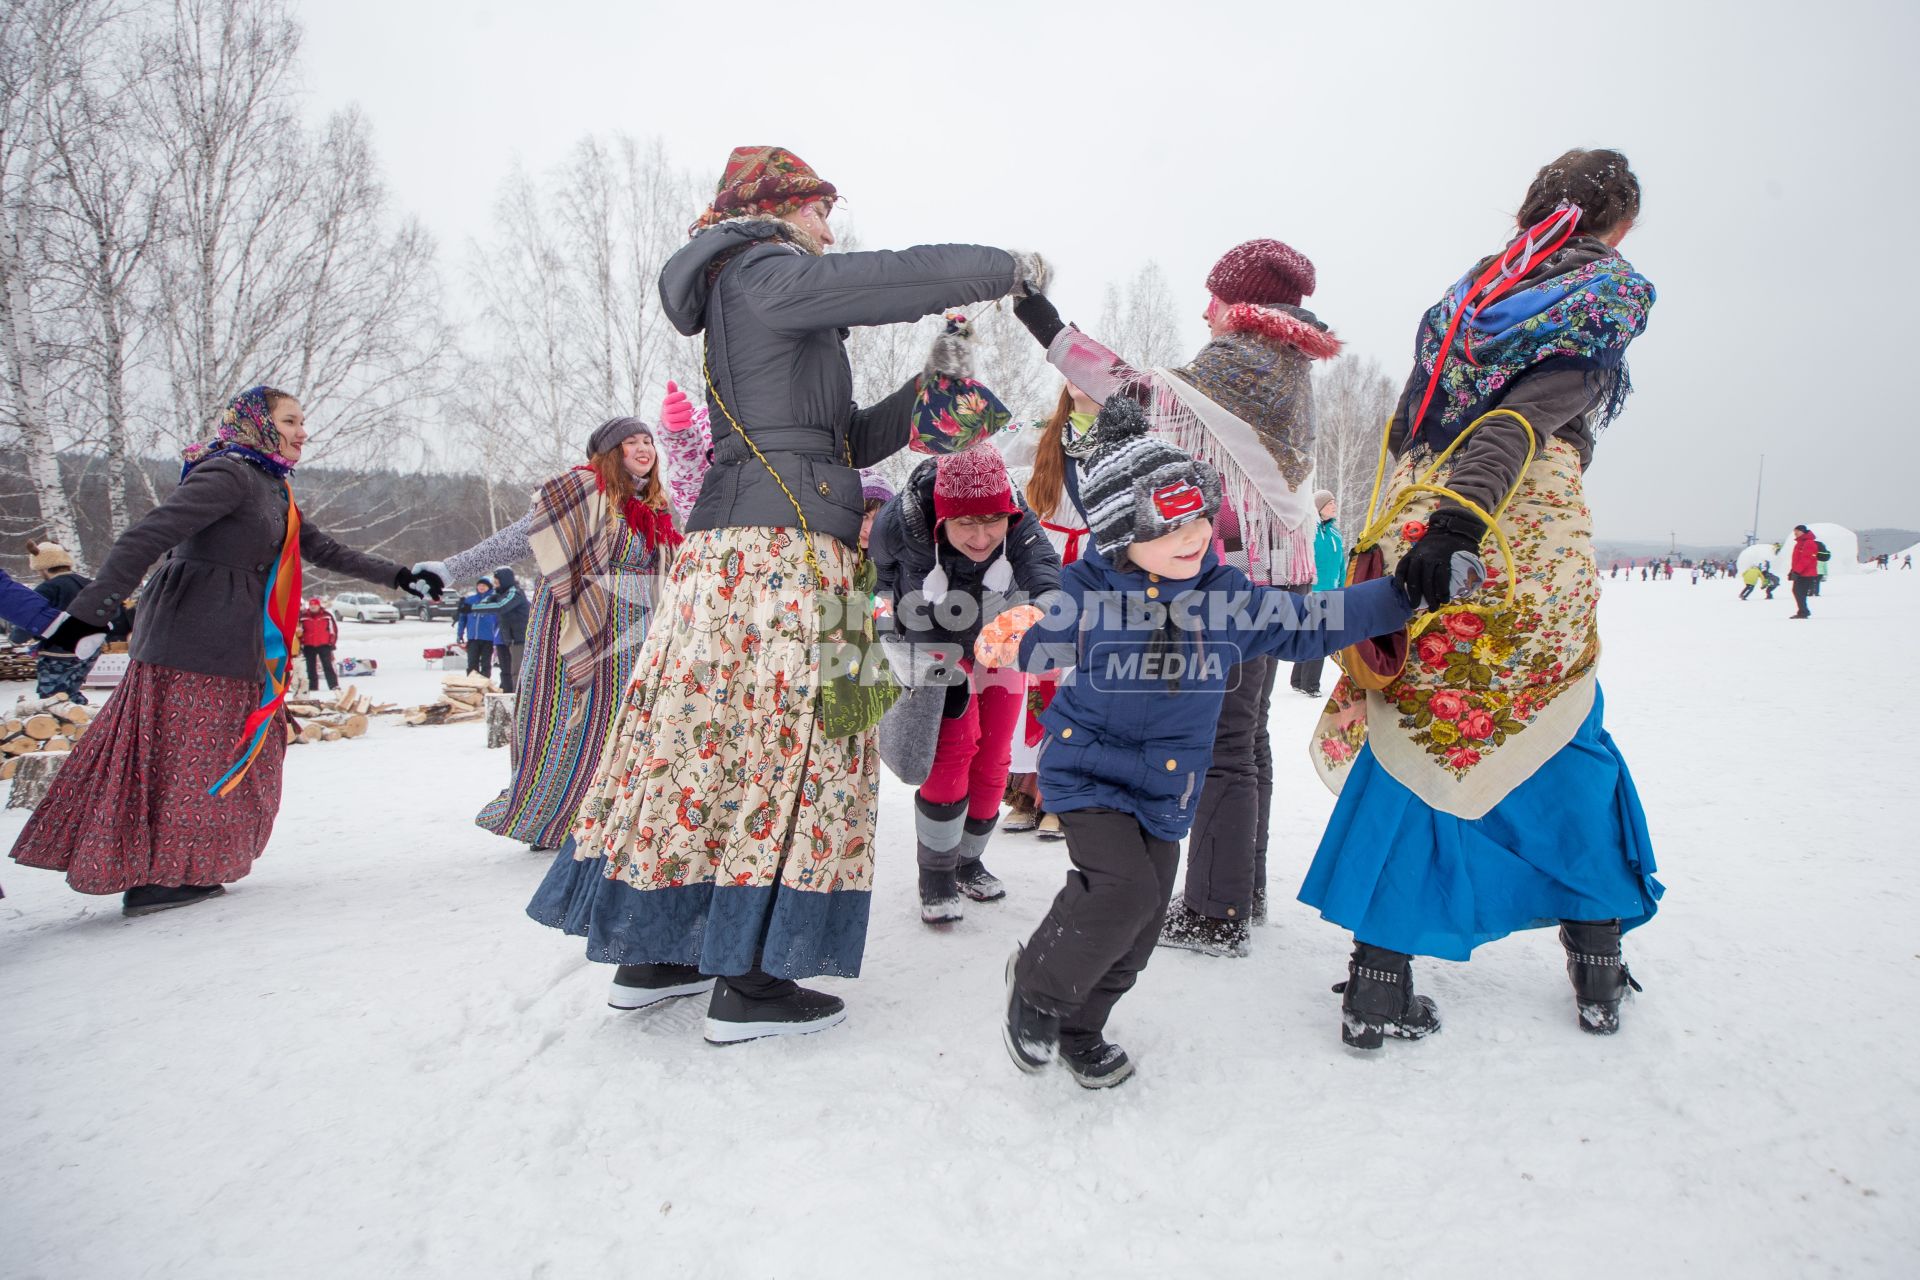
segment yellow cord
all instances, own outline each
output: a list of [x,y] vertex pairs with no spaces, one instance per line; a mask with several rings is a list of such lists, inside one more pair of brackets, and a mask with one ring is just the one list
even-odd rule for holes
[[[703,351],[703,372],[709,393],[728,421],[754,455],[766,468],[793,508],[803,535],[803,551],[810,567],[816,576],[816,590],[824,593],[829,590],[811,544],[811,531],[801,505],[778,473],[734,417],[717,390],[711,372],[707,353]],[[852,466],[849,440],[844,442],[848,467]]]
[[[1498,524],[1537,454],[1537,433],[1527,418],[1515,410],[1496,407],[1473,421],[1436,457],[1431,465],[1381,514],[1375,515],[1384,479],[1392,417],[1383,428],[1376,475],[1367,510],[1368,520],[1353,545],[1356,552],[1373,548],[1392,527],[1395,520],[1419,494],[1428,493],[1454,501],[1483,521],[1495,540],[1507,569],[1503,608],[1511,608],[1515,602],[1517,570],[1511,545]],[[1498,415],[1516,421],[1527,433],[1527,452],[1519,476],[1493,513],[1448,487],[1430,481],[1474,430]],[[1427,614],[1411,625],[1410,638],[1418,638],[1446,612],[1474,612],[1488,617],[1497,611],[1485,606],[1451,604]]]

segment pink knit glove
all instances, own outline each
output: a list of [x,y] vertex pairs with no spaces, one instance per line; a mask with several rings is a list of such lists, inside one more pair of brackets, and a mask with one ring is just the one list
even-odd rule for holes
[[1045,616],[1044,610],[1032,605],[1021,605],[1003,612],[983,627],[975,646],[976,661],[989,669],[1017,666],[1021,640],[1030,629]]
[[692,404],[687,396],[671,379],[667,384],[660,411],[661,424],[665,430],[676,433],[687,429],[693,422],[694,412]]

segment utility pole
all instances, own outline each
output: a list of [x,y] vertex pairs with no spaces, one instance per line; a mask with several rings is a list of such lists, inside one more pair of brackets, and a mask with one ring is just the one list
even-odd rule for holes
[[1762,487],[1764,476],[1764,452],[1759,457],[1759,465],[1756,481],[1756,491],[1752,531],[1748,534],[1747,545],[1752,545],[1759,540],[1758,533]]

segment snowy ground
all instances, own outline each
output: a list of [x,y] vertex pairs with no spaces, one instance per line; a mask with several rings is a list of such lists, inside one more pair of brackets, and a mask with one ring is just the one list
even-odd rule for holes
[[[848,1024],[818,1037],[717,1049],[701,1042],[699,1004],[621,1015],[602,1004],[606,970],[520,913],[547,860],[469,825],[507,769],[476,724],[415,730],[384,720],[362,741],[295,748],[276,838],[253,875],[215,903],[131,922],[48,873],[5,864],[0,919],[0,1274],[12,1276],[868,1276],[922,1274],[1475,1276],[1526,1265],[1565,1275],[1910,1276],[1920,1273],[1920,970],[1914,788],[1920,753],[1920,687],[1897,649],[1920,621],[1920,572],[1832,582],[1806,626],[1788,625],[1789,600],[1737,602],[1730,583],[1610,583],[1604,614],[1609,726],[1633,765],[1652,823],[1669,897],[1628,953],[1646,988],[1612,1041],[1580,1034],[1554,937],[1541,931],[1488,946],[1471,965],[1419,964],[1447,1020],[1442,1035],[1359,1062],[1339,1048],[1335,999],[1347,937],[1290,900],[1330,805],[1303,757],[1313,705],[1281,690],[1274,919],[1241,962],[1161,952],[1113,1023],[1141,1070],[1124,1089],[1088,1095],[1059,1072],[1028,1079],[1009,1065],[997,1035],[1003,957],[1043,911],[1065,864],[1060,847],[1002,836],[989,860],[1013,892],[940,936],[914,916],[909,792],[889,781],[867,977],[823,984],[850,1000]],[[417,652],[443,625],[347,626],[341,650],[382,660],[369,692],[413,701],[435,685]]]

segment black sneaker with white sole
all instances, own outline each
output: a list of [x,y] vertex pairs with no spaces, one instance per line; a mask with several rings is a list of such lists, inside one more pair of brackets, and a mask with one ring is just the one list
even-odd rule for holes
[[1003,1025],[1003,1041],[1016,1066],[1030,1074],[1044,1069],[1055,1057],[1059,1033],[1059,1018],[1034,1008],[1021,997],[1015,979],[1015,970],[1023,948],[1017,948],[1007,961],[1005,972],[1006,992],[1006,1013]]
[[658,963],[617,966],[608,997],[609,1007],[625,1010],[642,1009],[671,999],[707,993],[714,980],[711,976],[702,974],[696,966]]
[[1063,1048],[1060,1053],[1062,1063],[1080,1086],[1089,1089],[1109,1088],[1122,1083],[1134,1073],[1134,1066],[1123,1048],[1106,1041],[1097,1039],[1089,1044],[1070,1049]]
[[774,1036],[811,1034],[832,1027],[845,1019],[845,1002],[837,997],[798,986],[783,994],[763,999],[752,998],[735,989],[724,977],[716,980],[705,1023],[705,1039],[712,1044],[730,1044]]

